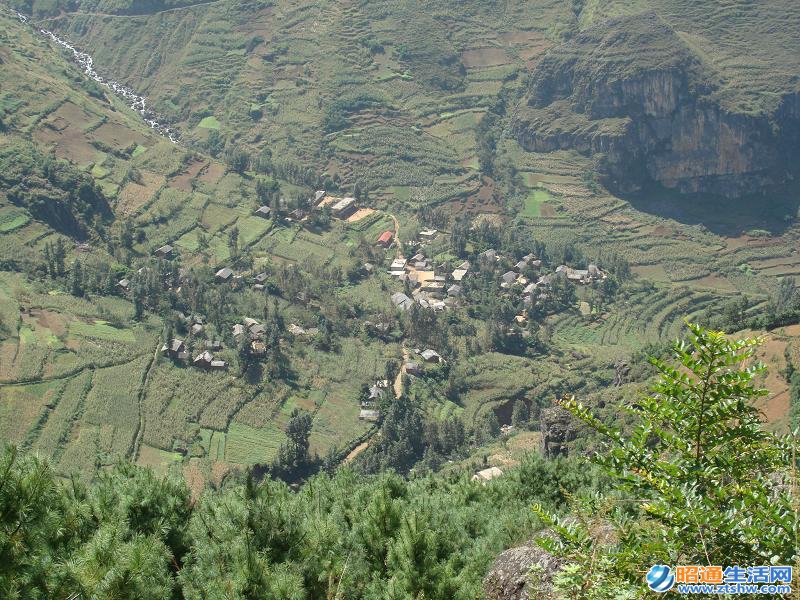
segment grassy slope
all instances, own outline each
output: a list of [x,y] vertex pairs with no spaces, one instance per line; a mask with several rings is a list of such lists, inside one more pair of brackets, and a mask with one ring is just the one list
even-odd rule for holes
[[[589,2],[578,17],[558,2],[510,3],[504,9],[435,3],[327,2],[313,6],[283,1],[255,8],[225,1],[148,16],[69,15],[47,22],[95,53],[98,65],[147,93],[160,111],[178,120],[189,140],[203,141],[211,124],[225,137],[272,150],[350,180],[359,176],[378,191],[377,203],[394,209],[452,200],[455,209],[488,210],[476,169],[474,125],[491,102],[514,70],[525,71],[566,30],[598,20],[599,5]],[[569,313],[550,320],[547,329],[556,351],[545,359],[512,359],[496,354],[472,358],[456,368],[469,385],[463,406],[469,419],[523,396],[543,402],[559,391],[579,388],[589,372],[600,383],[609,380],[612,361],[647,343],[675,337],[683,316],[697,312],[738,288],[756,297],[780,275],[799,268],[791,253],[798,240],[796,230],[767,238],[715,233],[701,224],[719,220],[717,215],[677,215],[659,217],[585,185],[591,162],[568,153],[528,154],[506,139],[498,151],[520,170],[533,192],[523,219],[539,238],[550,241],[572,240],[601,252],[622,252],[648,284],[634,286],[598,320]],[[112,198],[116,212],[129,214],[146,233],[141,253],[175,239],[189,262],[224,263],[227,231],[236,224],[260,260],[294,261],[309,255],[336,265],[354,234],[341,226],[322,236],[251,222],[252,183],[204,156],[178,151],[146,130],[115,101],[112,106],[87,96],[73,67],[52,58],[52,51],[9,19],[7,32],[19,41],[2,50],[14,94],[3,95],[4,109],[15,118],[10,135],[30,137],[90,171]],[[254,463],[272,456],[293,405],[315,411],[314,449],[322,452],[361,433],[353,414],[358,388],[380,369],[377,349],[346,339],[342,356],[329,356],[298,346],[291,359],[297,371],[313,373],[295,391],[281,386],[267,392],[256,391],[232,376],[204,375],[159,362],[143,401],[146,413],[142,460],[180,470],[171,448],[195,442],[213,458],[201,458],[199,469],[205,479],[218,479],[231,462]],[[108,368],[129,369],[129,378],[138,381],[158,330],[155,324],[125,333],[126,340],[86,336],[101,314],[97,306],[31,289],[18,277],[7,276],[0,287],[0,312],[8,322],[0,350],[4,356],[22,356],[8,380],[73,370],[56,404],[31,410],[14,438],[48,450],[66,468],[78,466],[88,474],[121,446],[110,421],[85,416],[112,377],[104,376]],[[1,246],[35,255],[52,232],[5,206],[8,235],[0,235]],[[369,96],[369,106],[350,115],[342,131],[322,134],[325,112],[336,99]],[[342,295],[385,310],[386,296],[375,281],[343,290]],[[100,133],[138,148],[122,158],[98,150],[91,142]],[[26,324],[18,319],[19,306],[42,305],[59,316]],[[206,256],[194,254],[199,231],[212,237]],[[143,186],[124,181],[130,164],[143,171]],[[131,306],[121,299],[111,307],[124,322],[130,319]],[[372,38],[384,45],[384,53],[371,54],[359,41]],[[314,314],[295,307],[292,319],[313,325]],[[507,198],[503,207],[513,213],[521,210],[523,199]],[[118,126],[114,132],[93,128],[103,116]],[[105,355],[116,356],[122,366],[90,363]],[[457,57],[451,66],[437,64],[442,54]],[[756,224],[779,232],[786,227],[770,221]],[[34,84],[23,83],[22,69],[35,73]],[[438,398],[437,415],[454,408]],[[263,109],[260,120],[249,116],[254,103]],[[386,346],[381,352],[398,358],[399,349]],[[413,23],[413,37],[397,24]],[[587,358],[576,360],[569,350],[581,351]]]

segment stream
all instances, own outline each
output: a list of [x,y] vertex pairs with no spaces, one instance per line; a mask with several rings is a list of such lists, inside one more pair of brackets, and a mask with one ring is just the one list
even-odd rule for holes
[[139,113],[148,126],[174,143],[178,143],[180,137],[179,132],[159,120],[155,112],[147,106],[145,98],[137,94],[130,88],[112,79],[107,79],[98,74],[93,65],[93,59],[91,55],[78,49],[67,41],[50,31],[37,26],[26,16],[16,11],[16,15],[21,22],[27,24],[59,45],[71,52],[75,63],[81,68],[85,75],[107,88],[120,98],[133,110]]

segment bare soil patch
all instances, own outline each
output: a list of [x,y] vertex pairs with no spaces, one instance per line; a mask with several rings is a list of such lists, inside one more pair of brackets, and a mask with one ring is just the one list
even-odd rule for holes
[[169,183],[169,186],[188,193],[192,191],[192,181],[208,166],[209,162],[197,160],[190,163],[184,171],[171,179]]
[[204,169],[198,179],[203,182],[213,185],[225,174],[225,166],[220,163],[215,163],[213,162],[208,164],[207,168]]
[[118,201],[116,207],[116,212],[130,215],[134,213],[149,201],[158,190],[165,182],[165,177],[146,171],[142,173],[142,185],[131,181],[123,188],[118,197]]
[[143,145],[148,141],[145,136],[118,123],[107,122],[92,133],[92,138],[108,145],[118,150],[123,150],[129,147],[133,144]]
[[47,310],[42,310],[37,318],[39,325],[52,331],[53,334],[60,337],[67,333],[67,318],[62,314]]
[[85,135],[81,129],[70,124],[66,129],[58,131],[48,127],[37,130],[34,134],[34,139],[38,142],[54,149],[56,157],[69,160],[80,165],[86,165],[94,161],[98,151],[86,139]]
[[345,220],[349,223],[354,223],[359,221],[375,212],[375,209],[371,208],[360,208],[354,213]]
[[462,61],[466,68],[473,68],[495,66],[507,64],[511,63],[510,58],[504,49],[491,47],[482,48],[467,50],[462,53]]

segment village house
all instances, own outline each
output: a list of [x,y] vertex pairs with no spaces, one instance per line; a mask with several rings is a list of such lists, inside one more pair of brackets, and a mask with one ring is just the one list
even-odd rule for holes
[[227,282],[232,280],[234,273],[231,268],[225,267],[218,270],[215,274],[215,279],[218,283],[222,283]]
[[216,359],[212,360],[209,366],[210,369],[219,370],[223,370],[227,369],[227,364],[224,360],[220,360]]
[[577,283],[586,284],[599,280],[605,279],[608,276],[598,268],[597,265],[591,264],[585,269],[574,269],[565,265],[560,265],[556,270],[556,274],[565,277],[569,280]]
[[331,209],[333,216],[340,219],[345,219],[353,213],[356,207],[356,202],[354,198],[350,197],[346,197],[334,203]]
[[266,273],[262,272],[262,273],[257,274],[254,278],[255,283],[263,285],[267,280],[268,279],[268,275]]
[[391,295],[391,299],[394,305],[399,309],[405,311],[409,310],[412,306],[413,302],[407,295],[401,292],[397,292]]
[[405,274],[405,269],[407,262],[405,258],[399,257],[394,260],[391,264],[389,268],[389,274],[393,276],[397,276]]
[[214,360],[213,355],[208,351],[204,351],[204,352],[196,356],[193,361],[193,366],[200,368],[210,368],[211,364]]
[[461,282],[468,274],[468,270],[464,269],[457,269],[452,272],[451,276],[453,280],[457,282]]
[[258,323],[256,323],[248,328],[249,333],[252,338],[259,338],[264,336],[266,332],[266,327]]
[[368,400],[372,402],[377,402],[383,399],[385,394],[385,388],[381,388],[376,383],[369,388]]
[[302,207],[298,207],[290,212],[287,216],[287,219],[291,221],[291,220],[300,221],[304,219],[308,214],[308,210]]
[[258,356],[263,356],[266,352],[266,345],[264,342],[257,340],[253,340],[250,345],[250,349],[252,354]]
[[188,358],[188,353],[184,341],[173,337],[169,344],[166,343],[161,346],[161,353],[166,355],[174,359],[183,359]]
[[432,363],[439,363],[443,362],[442,357],[435,351],[431,349],[425,349],[420,355],[425,362]]
[[129,292],[130,290],[130,285],[131,281],[126,278],[124,278],[120,280],[115,284],[125,292]]
[[420,287],[421,291],[426,292],[430,295],[435,296],[444,294],[445,283],[431,279],[422,283]]
[[202,333],[204,329],[203,325],[200,323],[195,323],[191,326],[190,330],[193,336],[194,335],[198,335]]
[[502,280],[501,287],[506,288],[512,286],[516,282],[518,275],[515,271],[508,271],[502,275],[501,280]]
[[379,237],[377,241],[377,245],[384,248],[388,248],[391,247],[393,240],[393,233],[388,230],[382,233]]
[[168,244],[158,248],[155,252],[155,256],[159,258],[166,259],[172,258],[174,253],[174,247]]
[[366,421],[378,421],[380,416],[380,411],[373,409],[368,409],[362,408],[360,410],[358,419]]
[[419,236],[420,240],[425,241],[432,241],[436,236],[438,232],[436,229],[428,228],[430,229],[425,229],[419,232]]
[[260,207],[255,211],[255,215],[262,218],[269,219],[271,216],[271,208],[265,205]]
[[324,190],[320,190],[316,191],[314,196],[313,203],[314,206],[318,205],[325,197],[326,195],[326,191]]
[[238,338],[244,335],[245,331],[245,327],[241,324],[235,324],[232,329],[232,333],[234,338]]
[[454,284],[447,289],[447,293],[449,297],[454,297],[456,298],[462,296],[462,289],[460,285]]
[[420,363],[413,361],[406,363],[405,368],[405,372],[410,375],[417,376],[422,375],[424,371]]
[[488,249],[478,255],[480,259],[490,263],[499,260],[499,257],[496,250],[492,249]]

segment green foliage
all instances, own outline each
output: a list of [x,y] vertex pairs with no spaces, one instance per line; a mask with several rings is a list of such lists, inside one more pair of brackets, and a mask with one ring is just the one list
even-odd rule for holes
[[591,529],[584,519],[571,523],[543,517],[559,536],[556,541],[541,540],[544,546],[567,557],[571,562],[587,566],[590,562],[606,570],[609,576],[575,589],[573,577],[563,580],[567,590],[581,589],[580,598],[611,598],[610,587],[626,581],[633,586],[642,586],[641,574],[653,564],[794,564],[798,557],[796,542],[799,532],[790,485],[792,452],[792,441],[764,431],[754,401],[767,393],[754,385],[753,379],[764,367],[752,360],[760,339],[729,340],[724,334],[690,324],[690,340],[674,345],[676,364],[653,359],[660,376],[650,395],[641,399],[632,408],[640,423],[627,435],[606,425],[573,398],[562,403],[573,415],[606,437],[609,445],[594,457],[622,491],[636,499],[633,510],[608,509],[609,521],[618,542],[592,540]]
[[65,598],[72,595],[102,599],[232,598],[343,599],[382,600],[386,598],[472,599],[481,596],[483,574],[497,552],[529,535],[534,524],[529,507],[533,499],[554,510],[558,504],[539,483],[552,481],[572,494],[593,485],[579,465],[564,461],[549,467],[543,459],[525,460],[521,473],[483,485],[468,480],[466,474],[405,480],[391,473],[368,478],[346,469],[312,478],[295,494],[283,483],[268,481],[258,484],[250,478],[192,502],[185,484],[128,464],[109,470],[87,489],[70,480],[57,481],[47,464],[34,457],[21,458],[9,447],[0,457],[0,594],[11,599]]
[[36,218],[46,222],[56,230],[75,236],[84,236],[87,231],[87,225],[92,224],[95,218],[106,219],[111,216],[111,210],[101,190],[88,175],[80,171],[72,164],[41,153],[32,143],[21,141],[2,144],[0,151],[0,180],[11,203],[24,207]]

